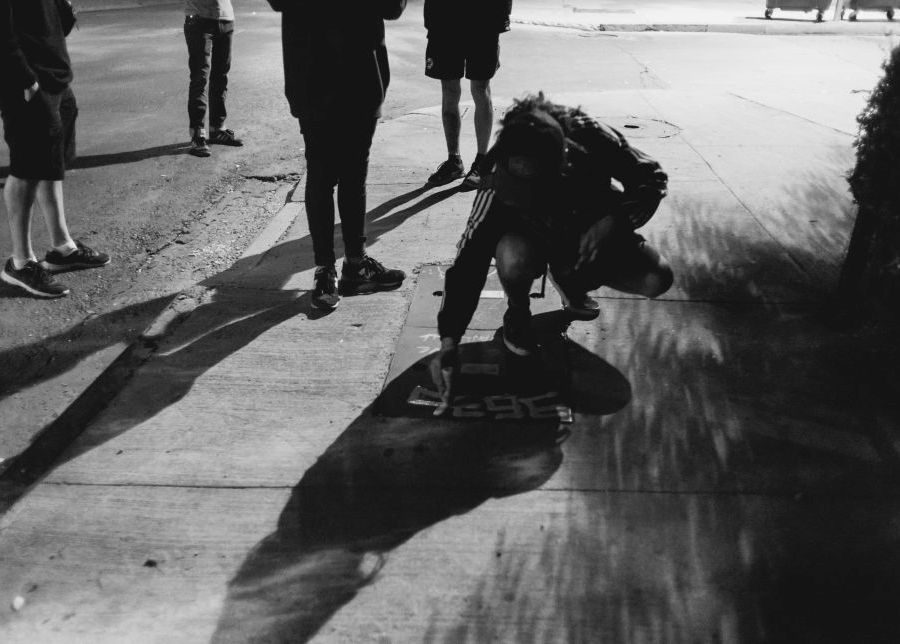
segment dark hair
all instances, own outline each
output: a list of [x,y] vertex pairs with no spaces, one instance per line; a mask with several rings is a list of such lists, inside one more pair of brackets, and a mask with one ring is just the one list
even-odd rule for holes
[[514,99],[513,105],[506,111],[500,122],[501,131],[508,124],[513,123],[523,115],[533,111],[543,111],[555,119],[561,126],[565,135],[569,134],[572,128],[572,124],[576,119],[587,117],[586,113],[579,107],[571,107],[555,103],[547,100],[543,92],[539,90],[538,94],[530,94],[521,99]]

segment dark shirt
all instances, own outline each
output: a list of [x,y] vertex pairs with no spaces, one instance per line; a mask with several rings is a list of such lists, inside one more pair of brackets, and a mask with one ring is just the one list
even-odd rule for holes
[[23,90],[37,82],[46,91],[54,93],[62,91],[72,81],[72,72],[66,44],[63,23],[56,0],[0,0],[0,85],[4,92]]
[[509,30],[512,0],[424,0],[424,27],[431,32],[457,32],[468,33],[472,32],[501,33]]
[[348,117],[378,117],[390,79],[390,74],[385,39],[384,19],[397,19],[406,5],[406,0],[368,0],[351,11],[345,4],[328,0],[317,3],[306,0],[287,2],[269,0],[273,7],[282,11],[282,32],[285,91],[292,112],[301,122]]
[[501,237],[511,230],[525,230],[530,237],[544,242],[551,267],[573,261],[580,236],[592,225],[607,216],[615,217],[620,231],[632,231],[646,223],[667,193],[667,175],[655,160],[630,145],[619,132],[582,114],[566,121],[565,128],[569,146],[569,167],[552,202],[554,206],[534,217],[501,204],[490,184],[491,177],[486,177],[486,187],[477,192],[466,228],[457,246],[458,252],[453,265],[446,273],[443,298],[438,317],[439,336],[459,340],[470,322],[486,279],[487,271]]

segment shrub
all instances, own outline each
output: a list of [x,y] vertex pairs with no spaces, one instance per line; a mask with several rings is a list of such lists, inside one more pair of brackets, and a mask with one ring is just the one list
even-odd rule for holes
[[849,183],[858,211],[850,244],[841,275],[841,290],[852,306],[860,304],[879,304],[895,312],[900,291],[900,47],[897,47],[883,66],[884,75],[874,89],[865,108],[857,118],[860,128],[856,144],[856,164],[849,176]]

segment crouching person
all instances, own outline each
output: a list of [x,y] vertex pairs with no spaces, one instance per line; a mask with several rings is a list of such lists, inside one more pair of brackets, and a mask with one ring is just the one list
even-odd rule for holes
[[516,102],[503,118],[497,140],[488,155],[493,171],[477,194],[452,267],[446,272],[443,301],[437,318],[442,347],[431,365],[432,377],[446,405],[451,401],[454,375],[458,369],[458,345],[474,313],[492,258],[509,303],[503,321],[502,338],[507,350],[518,356],[529,356],[537,349],[531,326],[529,291],[534,280],[549,268],[549,277],[559,292],[565,309],[573,318],[590,320],[599,316],[599,304],[587,293],[601,286],[653,298],[669,290],[674,277],[666,261],[635,231],[649,220],[666,194],[667,176],[656,161],[631,146],[619,132],[589,117],[583,110],[552,103],[540,93]]

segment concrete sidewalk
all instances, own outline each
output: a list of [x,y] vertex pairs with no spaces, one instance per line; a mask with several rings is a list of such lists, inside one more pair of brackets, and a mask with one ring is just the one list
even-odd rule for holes
[[450,263],[474,195],[422,184],[443,153],[439,109],[423,109],[378,127],[369,182],[370,253],[411,273],[400,291],[347,299],[330,315],[311,310],[312,254],[302,203],[291,202],[237,264],[180,296],[150,332],[134,376],[61,459],[0,521],[1,626],[5,642],[398,641],[761,641],[787,632],[802,639],[881,636],[900,627],[894,605],[900,584],[900,533],[884,517],[896,516],[898,498],[884,472],[898,462],[896,393],[888,385],[895,361],[882,337],[830,331],[819,309],[833,288],[855,211],[841,178],[852,163],[852,131],[858,96],[796,104],[789,111],[730,93],[648,89],[554,94],[556,101],[577,104],[626,133],[634,144],[660,160],[672,178],[670,196],[642,233],[672,261],[677,286],[654,303],[602,290],[603,315],[594,323],[575,322],[569,329],[575,423],[551,443],[490,428],[473,437],[452,424],[374,417],[371,407],[382,388],[424,264]]
[[[823,22],[815,22],[816,10],[775,9],[770,20],[764,17],[766,4],[764,0],[688,0],[680,3],[667,0],[634,0],[625,4],[609,0],[514,0],[512,22],[516,24],[555,27],[594,31],[656,31],[778,34],[887,34],[900,32],[896,23],[887,19],[884,11],[861,10],[857,21],[842,20],[835,0],[823,14]],[[179,3],[170,0],[74,0],[78,11],[97,11],[136,8]],[[410,0],[409,11],[421,11],[422,0]],[[786,6],[797,6],[797,1],[787,1]],[[268,10],[264,4],[260,10]]]

